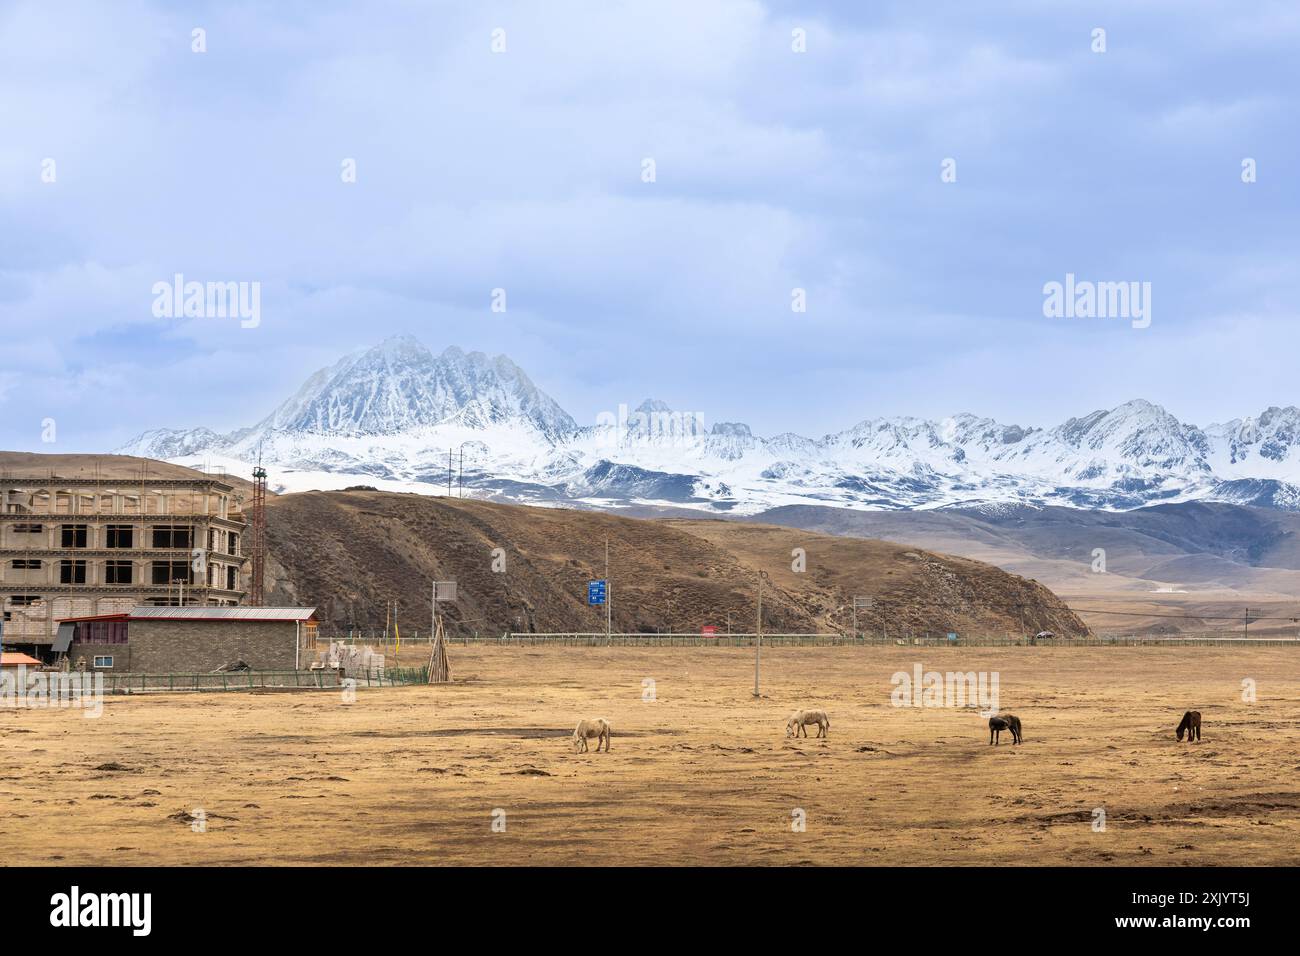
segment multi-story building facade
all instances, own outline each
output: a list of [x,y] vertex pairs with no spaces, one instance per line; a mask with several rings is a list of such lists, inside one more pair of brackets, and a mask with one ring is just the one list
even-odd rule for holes
[[241,578],[246,520],[234,487],[214,478],[128,480],[0,477],[0,596],[3,600],[3,646],[49,659],[59,619],[125,612],[138,605],[239,605],[245,595]]

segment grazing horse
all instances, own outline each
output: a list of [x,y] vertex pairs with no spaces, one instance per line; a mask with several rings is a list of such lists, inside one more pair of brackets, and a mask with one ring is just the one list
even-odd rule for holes
[[803,736],[807,738],[806,725],[814,724],[818,725],[817,737],[823,737],[828,736],[829,720],[825,710],[798,710],[791,715],[787,722],[786,737],[798,737],[801,731]]
[[606,753],[610,748],[611,726],[608,720],[603,718],[590,718],[580,720],[576,727],[572,737],[572,745],[575,752],[589,752],[588,739],[597,738],[597,746],[596,751],[600,753],[600,748],[603,741]]
[[1007,730],[1012,734],[1013,745],[1022,743],[1021,724],[1019,718],[1013,715],[992,716],[989,721],[990,737],[990,744],[1000,744],[1000,733]]
[[1178,741],[1182,742],[1185,731],[1189,742],[1201,740],[1201,715],[1199,711],[1186,711],[1176,731]]

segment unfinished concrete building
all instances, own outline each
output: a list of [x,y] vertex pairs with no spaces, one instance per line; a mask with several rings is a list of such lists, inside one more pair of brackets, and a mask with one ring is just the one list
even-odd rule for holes
[[0,597],[4,598],[0,638],[7,650],[26,652],[47,661],[66,648],[56,648],[57,620],[127,612],[138,605],[235,606],[245,597],[241,575],[246,520],[234,487],[214,478],[128,480],[0,477]]

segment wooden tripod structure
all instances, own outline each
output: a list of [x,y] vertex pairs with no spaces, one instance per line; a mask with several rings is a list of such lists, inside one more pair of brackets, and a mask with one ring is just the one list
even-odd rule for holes
[[435,631],[431,645],[431,651],[428,669],[427,684],[447,683],[451,681],[448,661],[446,653],[443,625],[441,616],[435,616]]

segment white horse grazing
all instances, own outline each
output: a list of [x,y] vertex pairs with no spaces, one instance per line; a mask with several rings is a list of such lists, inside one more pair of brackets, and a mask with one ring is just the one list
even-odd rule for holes
[[817,737],[823,737],[828,736],[829,720],[825,710],[798,710],[791,715],[787,723],[786,732],[786,737],[799,736],[801,731],[803,736],[807,738],[806,725],[813,724],[818,725]]
[[597,753],[599,750],[603,741],[606,753],[610,747],[611,727],[610,722],[604,718],[588,718],[580,720],[576,727],[572,737],[573,748],[575,752],[585,752],[589,751],[588,740],[592,738],[597,738]]

